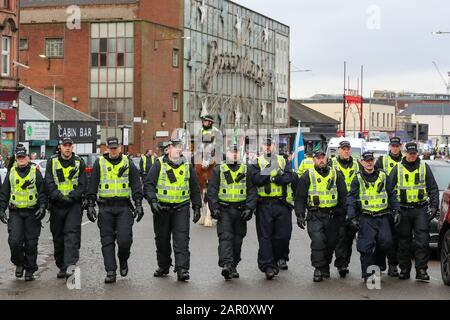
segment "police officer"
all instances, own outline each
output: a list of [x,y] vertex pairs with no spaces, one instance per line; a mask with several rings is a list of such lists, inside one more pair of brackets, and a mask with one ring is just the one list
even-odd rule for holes
[[[343,174],[347,188],[347,191],[350,191],[351,183],[360,169],[358,161],[351,156],[351,146],[349,141],[344,140],[340,142],[338,149],[338,156],[332,159],[332,166]],[[341,277],[345,277],[349,273],[348,266],[349,266],[352,252],[353,241],[356,235],[356,231],[354,229],[350,228],[344,223],[340,231],[339,239],[335,253],[336,257],[335,264]]]
[[210,182],[208,186],[207,196],[212,218],[217,219],[217,232],[219,239],[219,245],[218,249],[219,257],[219,266],[222,267],[222,276],[227,280],[234,278],[238,278],[239,274],[236,269],[238,264],[241,260],[241,249],[244,238],[247,232],[247,223],[251,218],[253,213],[256,208],[257,194],[257,190],[253,185],[248,173],[248,166],[241,163],[238,146],[235,143],[228,148],[227,157],[227,161],[214,168]]
[[173,248],[175,259],[175,270],[178,281],[189,281],[190,256],[189,247],[189,231],[190,225],[189,221],[190,211],[189,205],[192,201],[192,207],[194,211],[193,222],[197,223],[200,218],[201,198],[197,178],[193,166],[182,155],[182,140],[172,139],[169,145],[168,154],[158,160],[150,170],[144,184],[145,197],[150,204],[153,214],[154,229],[157,254],[158,269],[154,273],[154,277],[162,277],[168,274],[172,265],[171,254],[171,235],[173,239]]
[[[330,278],[330,265],[334,251],[338,241],[339,232],[344,222],[345,212],[345,203],[347,192],[344,178],[342,174],[334,168],[327,165],[327,158],[325,152],[319,150],[314,153],[314,167],[303,173],[299,180],[296,192],[295,201],[295,211],[297,218],[297,223],[300,228],[304,229],[307,220],[307,228],[311,241],[311,261],[312,265],[315,269],[313,279],[314,282],[319,282],[326,278]],[[308,215],[305,219],[306,208],[308,211]]]
[[301,177],[305,171],[314,168],[313,152],[308,152],[306,158],[302,160],[302,161],[298,169],[298,171],[297,173],[299,177]]
[[146,150],[145,154],[141,155],[140,163],[139,164],[142,181],[144,181],[151,167],[156,159],[156,158],[153,154],[153,150],[147,149],[149,150]]
[[[38,250],[38,241],[41,230],[41,220],[45,217],[47,202],[47,197],[45,193],[45,186],[43,178],[39,170],[30,164],[28,155],[25,147],[17,147],[15,154],[15,159],[16,163],[7,174],[3,183],[0,195],[0,221],[8,225],[8,230],[9,236],[8,240],[11,252],[11,261],[16,267],[15,277],[22,278],[25,270],[25,281],[30,281],[34,280],[34,272],[38,270],[37,260]],[[5,211],[9,206],[9,220]]]
[[390,177],[392,184],[396,187],[401,213],[401,220],[397,229],[399,241],[398,256],[400,271],[399,280],[410,279],[410,271],[412,266],[411,259],[411,246],[412,240],[414,237],[415,251],[415,257],[416,279],[422,281],[428,281],[427,266],[430,254],[430,250],[429,243],[430,239],[429,228],[429,222],[439,215],[439,192],[438,187],[432,172],[429,166],[420,160],[418,153],[417,143],[410,142],[405,145],[406,150],[406,154],[402,161],[392,171]]
[[352,182],[350,191],[347,198],[347,220],[351,227],[358,230],[357,249],[360,253],[362,276],[365,281],[372,273],[367,269],[375,264],[375,248],[382,254],[386,254],[392,246],[391,215],[395,226],[400,222],[400,213],[395,190],[392,186],[386,173],[374,166],[375,160],[372,152],[365,152],[362,156],[361,162],[363,169],[357,175]]
[[59,270],[56,278],[63,278],[70,275],[73,271],[66,269],[70,266],[75,266],[79,259],[79,253],[81,237],[81,227],[82,213],[81,208],[82,198],[87,188],[87,180],[84,161],[79,157],[73,153],[73,140],[66,136],[62,141],[60,154],[52,156],[47,163],[46,170],[45,180],[51,206],[50,213],[50,227],[53,237],[55,262]]
[[213,125],[215,121],[212,115],[208,114],[207,115],[201,116],[202,123],[201,138],[202,142],[205,143],[213,143],[215,139],[221,136],[219,130]]
[[[388,177],[395,166],[402,160],[401,145],[401,139],[398,137],[391,137],[389,147],[389,154],[386,156],[380,156],[377,161],[375,166],[383,170],[387,173]],[[398,261],[397,257],[398,245],[398,238],[396,228],[392,228],[392,238],[393,244],[390,249],[387,253],[388,266],[388,275],[392,277],[398,277]],[[381,271],[384,271],[386,268],[386,256],[382,254],[376,249],[375,257],[377,266],[380,266]]]
[[258,258],[258,266],[261,271],[265,273],[266,279],[271,280],[278,274],[279,269],[279,265],[284,266],[288,259],[289,249],[289,245],[292,229],[292,221],[293,197],[290,184],[293,182],[293,173],[289,163],[287,163],[283,156],[273,154],[275,146],[271,138],[266,138],[262,145],[264,154],[258,157],[256,164],[251,165],[249,169],[253,184],[258,188],[258,200],[256,216],[256,226],[259,245]]
[[[98,224],[100,232],[105,269],[107,273],[104,283],[112,283],[116,282],[116,276],[117,264],[115,256],[115,244],[117,240],[118,254],[121,276],[124,277],[128,275],[128,261],[133,240],[132,227],[134,223],[134,217],[138,223],[142,218],[144,214],[142,206],[142,186],[138,170],[133,163],[125,156],[121,154],[121,146],[117,137],[111,137],[107,139],[107,152],[94,162],[87,194],[88,202],[88,206],[87,215],[90,221],[95,222],[97,215],[95,208],[96,199],[99,207]],[[134,200],[135,208],[133,208],[130,198]]]

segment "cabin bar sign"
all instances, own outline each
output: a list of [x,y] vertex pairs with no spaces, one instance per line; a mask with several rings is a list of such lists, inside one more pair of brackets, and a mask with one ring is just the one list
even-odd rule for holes
[[95,122],[90,123],[82,122],[73,122],[61,123],[61,122],[56,124],[53,128],[53,134],[58,140],[62,140],[65,137],[70,137],[75,143],[88,142],[92,142],[96,141],[97,137],[97,126]]

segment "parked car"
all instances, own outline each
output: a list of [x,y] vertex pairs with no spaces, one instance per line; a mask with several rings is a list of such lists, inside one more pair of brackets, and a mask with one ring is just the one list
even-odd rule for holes
[[449,183],[446,190],[443,192],[440,209],[441,211],[441,215],[437,225],[439,231],[438,244],[438,251],[440,259],[442,280],[446,285],[450,286],[450,183]]
[[366,141],[364,139],[350,138],[344,138],[341,137],[337,138],[331,138],[327,148],[326,154],[328,158],[330,158],[336,156],[338,151],[339,143],[344,140],[349,141],[351,145],[351,149],[350,152],[352,157],[359,160],[364,152],[367,151]]
[[30,160],[31,162],[35,164],[38,170],[40,170],[42,177],[46,177],[45,176],[47,161],[46,159],[37,159],[35,160]]
[[389,143],[385,142],[377,141],[366,142],[366,150],[369,151],[373,152],[374,155],[377,160],[381,155],[384,156],[388,155],[389,151]]

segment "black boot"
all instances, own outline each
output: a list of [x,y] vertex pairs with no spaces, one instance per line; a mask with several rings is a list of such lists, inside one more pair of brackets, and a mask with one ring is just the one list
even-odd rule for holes
[[313,282],[321,282],[323,279],[323,275],[321,270],[317,268],[316,268],[314,272],[313,278]]
[[399,277],[399,275],[398,271],[397,266],[393,265],[389,265],[388,272],[388,276],[393,277]]
[[59,269],[59,270],[57,274],[57,279],[62,279],[66,278],[66,271],[63,269]]
[[231,265],[227,264],[222,268],[222,270],[221,275],[223,276],[225,280],[230,280],[232,279],[231,272],[232,274],[232,269]]
[[275,277],[275,273],[272,267],[267,267],[265,270],[265,275],[267,280],[271,280]]
[[190,279],[189,271],[184,269],[181,269],[177,271],[177,280],[180,281],[186,281]]
[[282,259],[280,259],[279,261],[278,259],[277,265],[278,263],[278,268],[281,270],[288,270],[288,266],[286,260]]
[[420,281],[424,281],[428,282],[430,279],[430,278],[426,270],[424,269],[418,269],[416,272],[416,280]]
[[330,272],[329,268],[323,268],[325,269],[321,270],[323,278],[327,279],[330,278]]
[[26,270],[25,273],[25,281],[31,281],[35,280],[34,276],[34,272],[29,270]]
[[341,278],[345,278],[346,276],[349,272],[348,268],[346,267],[339,267],[338,270],[339,274]]
[[401,270],[398,278],[401,280],[405,280],[410,278],[410,271],[402,270]]
[[239,278],[240,275],[239,274],[237,271],[236,267],[232,267],[231,270],[231,274],[232,278]]
[[22,278],[24,274],[24,267],[22,266],[18,266],[16,267],[15,276],[18,278]]
[[165,269],[158,267],[157,271],[156,269],[153,275],[155,277],[163,277],[169,274],[169,269]]
[[127,261],[120,261],[120,274],[122,277],[126,277],[128,273],[128,266]]
[[116,281],[116,272],[114,271],[108,271],[106,276],[104,282],[109,284],[110,283],[115,283]]

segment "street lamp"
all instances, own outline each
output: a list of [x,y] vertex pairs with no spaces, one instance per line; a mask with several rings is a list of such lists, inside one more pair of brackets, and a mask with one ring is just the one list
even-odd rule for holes
[[439,31],[435,31],[431,33],[434,35],[449,34],[450,34],[450,32],[448,31],[443,31],[437,30]]
[[170,38],[160,39],[154,40],[154,50],[157,50],[158,48],[158,42],[163,41],[176,40],[180,39],[184,39],[188,40],[192,38],[188,36],[187,37],[183,36],[184,37],[180,37]]

